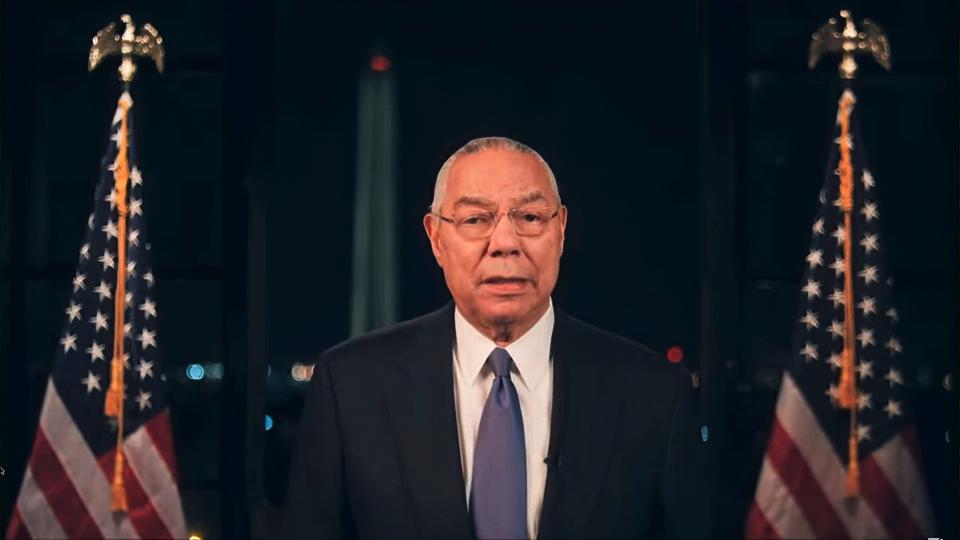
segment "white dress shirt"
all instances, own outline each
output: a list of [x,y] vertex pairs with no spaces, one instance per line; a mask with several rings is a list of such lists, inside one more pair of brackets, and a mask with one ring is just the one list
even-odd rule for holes
[[[551,301],[546,312],[531,329],[505,348],[513,360],[511,379],[517,391],[523,420],[526,455],[528,532],[531,539],[535,538],[539,522],[548,468],[544,462],[548,452],[552,395],[552,362],[550,356],[550,346],[554,323],[554,313]],[[453,348],[454,378],[454,391],[457,410],[461,457],[468,506],[472,480],[474,452],[480,421],[485,403],[495,378],[493,371],[486,364],[486,359],[497,345],[471,325],[457,309],[455,313],[456,341]]]

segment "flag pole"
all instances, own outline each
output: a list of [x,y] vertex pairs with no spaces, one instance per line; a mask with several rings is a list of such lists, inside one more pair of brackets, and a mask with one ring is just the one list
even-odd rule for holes
[[120,54],[122,58],[118,70],[122,84],[123,91],[118,103],[120,115],[120,124],[116,139],[118,151],[114,165],[114,198],[118,214],[118,241],[117,279],[114,297],[113,348],[110,383],[104,402],[104,415],[116,419],[117,437],[111,493],[111,511],[127,513],[128,507],[124,478],[124,371],[125,367],[124,334],[126,302],[127,246],[127,226],[128,214],[127,191],[130,174],[128,154],[129,143],[128,114],[133,102],[129,94],[130,85],[136,73],[136,66],[133,55],[150,56],[154,61],[159,72],[163,72],[163,41],[156,29],[148,23],[143,26],[143,33],[137,34],[136,27],[128,14],[123,14],[120,20],[126,25],[122,34],[116,33],[112,22],[93,37],[88,62],[88,71],[95,69],[102,59],[113,54]]
[[840,17],[845,21],[841,31],[836,18],[831,18],[812,35],[809,50],[808,68],[814,69],[821,55],[827,52],[839,53],[841,57],[838,68],[840,77],[844,82],[844,91],[840,100],[837,122],[840,126],[840,136],[836,141],[839,147],[840,159],[836,173],[839,178],[839,206],[844,218],[844,346],[842,354],[841,371],[837,400],[840,407],[850,410],[848,445],[848,463],[845,481],[845,493],[847,497],[856,497],[860,494],[857,421],[859,397],[857,392],[856,367],[856,343],[853,245],[854,241],[852,211],[854,204],[854,165],[852,159],[853,145],[850,118],[856,99],[850,87],[858,72],[858,66],[855,57],[860,54],[869,54],[887,70],[891,70],[889,42],[884,32],[868,18],[862,21],[862,31],[857,29],[849,10],[841,10]]

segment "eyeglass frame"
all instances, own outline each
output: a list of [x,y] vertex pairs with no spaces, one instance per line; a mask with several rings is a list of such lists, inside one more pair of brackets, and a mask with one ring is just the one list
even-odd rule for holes
[[[507,215],[514,232],[519,236],[526,237],[537,237],[542,235],[545,230],[536,234],[524,234],[518,231],[517,227],[511,216],[515,212],[521,210],[521,208],[512,208],[506,211],[497,213],[491,227],[489,232],[481,236],[476,237],[475,239],[482,239],[491,236],[503,215]],[[444,222],[454,225],[455,229],[459,233],[455,226],[459,225],[455,219],[444,216],[438,212],[428,212]],[[556,218],[565,207],[562,203],[553,214],[545,218],[544,224],[545,228],[552,220]]]

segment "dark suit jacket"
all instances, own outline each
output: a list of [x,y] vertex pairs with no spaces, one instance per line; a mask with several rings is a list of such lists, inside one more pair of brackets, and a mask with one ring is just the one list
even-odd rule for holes
[[[474,530],[466,506],[453,387],[452,347],[455,334],[452,303],[434,313],[350,340],[324,353],[316,363],[291,469],[284,523],[285,538],[471,538]],[[554,363],[553,395],[547,478],[538,537],[606,538],[674,536],[703,538],[710,534],[703,453],[690,376],[645,348],[592,327],[556,310],[551,352]]]

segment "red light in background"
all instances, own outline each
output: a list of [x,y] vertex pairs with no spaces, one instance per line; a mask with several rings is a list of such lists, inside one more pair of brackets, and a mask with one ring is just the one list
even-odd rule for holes
[[385,56],[381,55],[374,55],[370,62],[370,66],[372,70],[379,72],[384,72],[388,70],[391,66],[391,62],[389,58]]
[[672,363],[678,363],[682,361],[684,357],[683,349],[678,346],[671,346],[667,351],[666,355],[668,360]]

